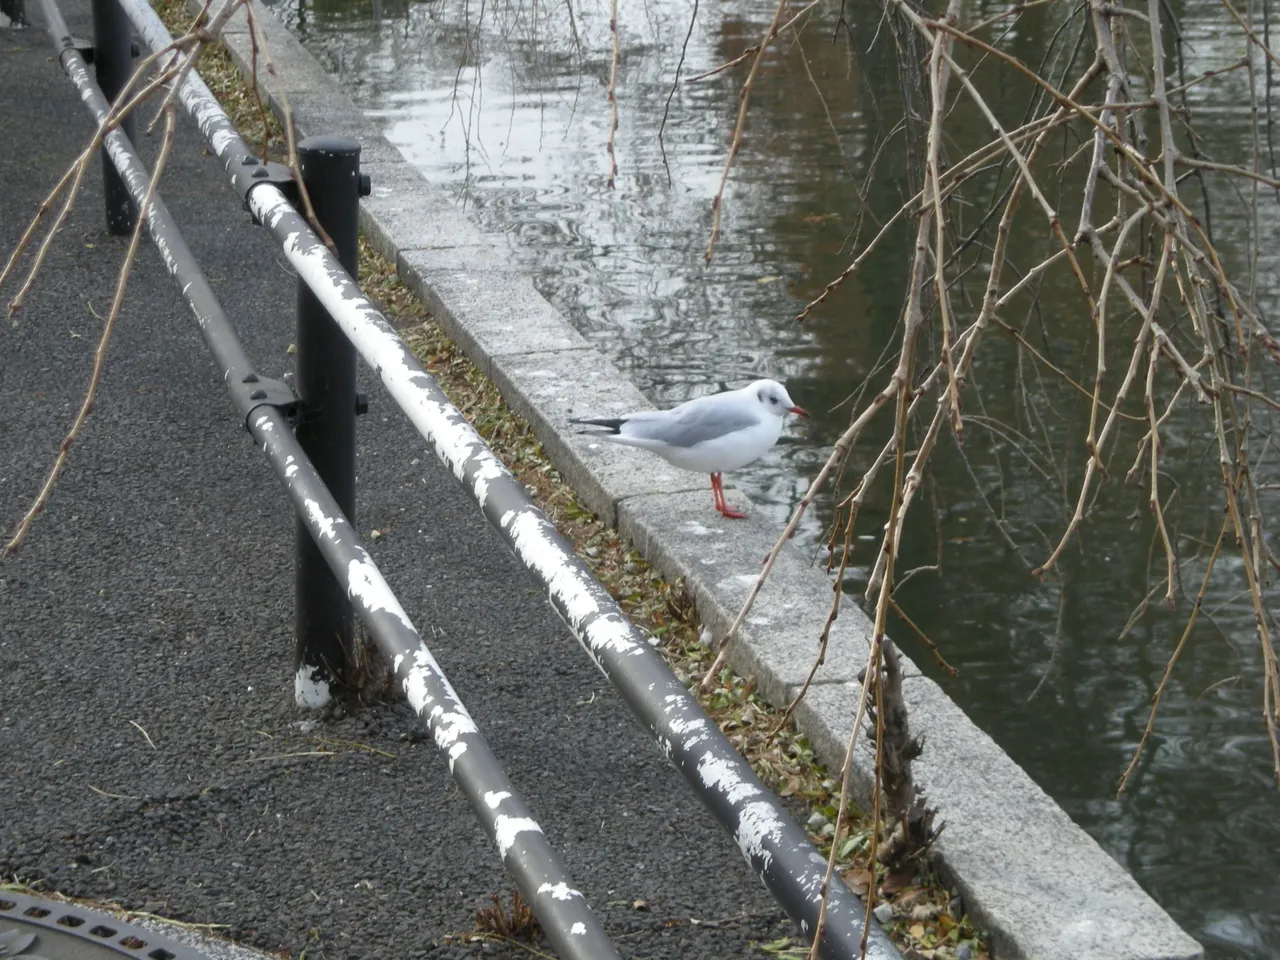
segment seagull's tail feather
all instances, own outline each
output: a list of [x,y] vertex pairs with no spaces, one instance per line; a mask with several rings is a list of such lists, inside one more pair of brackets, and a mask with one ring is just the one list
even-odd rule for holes
[[[617,435],[621,433],[621,428],[626,421],[626,418],[582,418],[580,419],[570,419],[570,423],[604,428],[607,432],[605,435]],[[592,433],[596,431],[581,431],[584,433]]]

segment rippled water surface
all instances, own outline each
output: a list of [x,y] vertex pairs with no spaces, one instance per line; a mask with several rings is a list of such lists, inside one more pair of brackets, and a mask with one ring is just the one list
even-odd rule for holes
[[[905,233],[884,247],[804,326],[789,319],[849,263],[862,204],[857,190],[876,161],[862,236],[898,208],[908,191],[901,140],[884,138],[903,110],[891,46],[869,2],[844,4],[860,53],[832,40],[832,10],[768,53],[756,82],[739,159],[726,191],[721,241],[709,267],[702,260],[745,67],[692,83],[683,81],[730,60],[764,34],[773,6],[702,0],[691,32],[692,2],[621,0],[616,190],[608,187],[609,4],[438,0],[422,3],[332,1],[278,8],[408,158],[442,186],[537,279],[540,289],[659,405],[767,375],[787,381],[794,397],[818,415],[733,481],[781,522],[848,419],[848,399],[874,371],[895,335],[910,254]],[[1113,472],[1058,580],[1041,583],[1030,576],[1062,529],[1080,481],[1083,407],[1074,391],[1037,383],[1009,343],[992,339],[976,365],[964,458],[945,440],[904,547],[905,566],[942,565],[914,576],[897,594],[905,610],[960,671],[945,677],[904,625],[893,625],[900,642],[1010,754],[1219,959],[1280,957],[1280,813],[1261,713],[1260,657],[1238,563],[1227,556],[1169,688],[1154,736],[1130,791],[1118,800],[1115,787],[1141,735],[1151,696],[1188,616],[1185,600],[1170,612],[1157,603],[1122,637],[1129,615],[1164,573],[1140,490],[1120,486],[1138,435],[1122,435]],[[1193,597],[1204,571],[1202,543],[1218,535],[1217,465],[1200,418],[1189,415],[1172,420],[1162,462],[1181,498],[1176,528],[1184,592]],[[1026,317],[1054,333],[1046,346],[1062,364],[1082,370],[1093,347],[1069,278],[1050,276]],[[1245,148],[1247,87],[1241,72],[1196,89],[1192,103],[1201,127],[1229,156]],[[1244,49],[1221,30],[1218,3],[1175,3],[1189,42],[1188,75],[1233,61]],[[1056,37],[1053,13],[1024,17],[1008,41],[1014,54],[1033,62]],[[1227,184],[1210,184],[1218,235],[1243,242],[1251,228]],[[1014,79],[989,68],[978,75],[991,101],[1020,113],[1027,96]],[[1272,315],[1280,301],[1280,257],[1272,244],[1260,260],[1259,300]],[[862,562],[869,563],[886,505],[867,505]],[[1044,224],[1028,217],[1011,248],[1044,250]],[[865,467],[888,435],[886,427],[865,437],[854,461]],[[815,549],[831,513],[818,511],[801,534]],[[1262,231],[1274,235],[1277,204],[1264,197]],[[682,79],[658,137],[686,35]],[[849,571],[848,588],[865,586],[866,566]],[[974,3],[975,18],[1001,7]],[[1242,264],[1244,247],[1225,249]]]

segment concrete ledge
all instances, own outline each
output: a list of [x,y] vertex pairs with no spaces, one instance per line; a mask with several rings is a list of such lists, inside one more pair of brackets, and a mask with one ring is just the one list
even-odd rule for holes
[[[507,260],[469,220],[459,216],[453,204],[439,191],[422,191],[423,179],[416,169],[403,161],[370,163],[365,161],[362,148],[362,170],[370,175],[372,194],[362,202],[362,226],[367,239],[384,258],[394,263],[402,256],[418,272],[445,267],[462,268],[470,265],[500,270]],[[444,251],[458,251],[454,258],[445,257]]]
[[[666,577],[684,577],[704,623],[720,635],[738,611],[779,531],[763,520],[725,521],[713,512],[705,478],[672,470],[655,458],[584,437],[568,418],[647,407],[639,392],[566,321],[448,199],[407,164],[269,11],[257,7],[300,132],[355,135],[365,146],[364,162],[375,192],[363,202],[361,223],[366,234],[469,357],[496,383],[509,404],[532,424],[552,459],[589,508],[615,524]],[[933,683],[907,662],[905,686],[913,730],[927,738],[916,776],[947,825],[937,848],[941,868],[962,893],[966,906],[992,932],[999,957],[1056,960],[1192,960],[1203,955],[1200,947],[982,731]],[[831,582],[797,550],[787,547],[733,650],[731,661],[740,673],[755,675],[763,693],[776,704],[786,703],[809,671],[832,594]],[[856,675],[866,664],[872,625],[850,597],[832,631],[827,659],[796,718],[820,757],[831,767],[842,762],[857,693]],[[249,45],[242,24],[234,21],[222,40],[247,79]],[[858,762],[858,786],[864,801],[870,789],[870,752],[864,743]],[[730,501],[743,506],[747,498],[731,489]]]
[[[666,578],[683,577],[695,599],[700,620],[718,637],[725,634],[744,603],[780,531],[772,524],[754,516],[742,521],[724,521],[712,511],[707,491],[692,495],[657,495],[624,500],[619,506],[619,529]],[[731,649],[731,663],[742,675],[755,675],[761,693],[774,704],[785,705],[807,676],[817,656],[820,636],[833,598],[831,581],[790,545],[785,546]],[[818,685],[853,680],[866,666],[870,653],[871,622],[851,598],[844,598],[840,616],[832,626],[824,663],[813,678]],[[736,489],[728,491],[730,503],[750,502]],[[917,668],[904,659],[911,673],[918,674]],[[823,757],[830,766],[835,758]]]
[[504,270],[485,270],[482,266],[444,267],[437,265],[430,251],[420,251],[425,256],[414,258],[397,255],[396,263],[402,279],[421,300],[448,334],[487,375],[491,375],[495,358],[552,351],[588,351],[589,344],[536,290],[528,277]]

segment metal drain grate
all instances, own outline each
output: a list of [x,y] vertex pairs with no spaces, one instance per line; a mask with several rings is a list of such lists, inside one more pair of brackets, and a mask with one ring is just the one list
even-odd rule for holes
[[122,922],[110,914],[67,903],[0,890],[0,958],[22,960],[111,960],[123,956],[146,960],[209,960],[208,954],[139,926]]

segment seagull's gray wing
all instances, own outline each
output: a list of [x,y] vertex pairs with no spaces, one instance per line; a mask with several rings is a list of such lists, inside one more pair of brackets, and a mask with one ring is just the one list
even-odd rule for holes
[[656,442],[679,448],[689,448],[754,426],[760,420],[755,411],[728,404],[694,402],[682,405],[669,411],[649,411],[628,417],[620,432],[625,436]]

